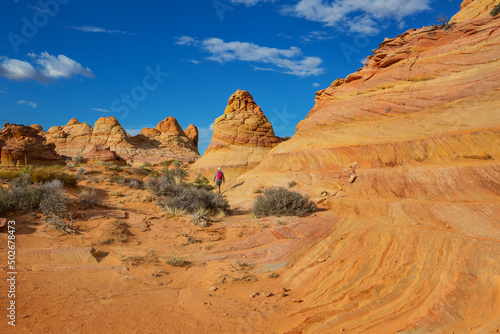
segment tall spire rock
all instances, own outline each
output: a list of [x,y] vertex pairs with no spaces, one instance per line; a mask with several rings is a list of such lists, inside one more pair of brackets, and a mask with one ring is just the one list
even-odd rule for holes
[[196,152],[198,152],[198,148],[199,134],[198,128],[192,124],[190,124],[186,129],[185,131],[184,131],[193,144],[193,145],[196,150]]
[[249,92],[244,90],[238,90],[229,97],[228,103],[223,115],[217,118],[214,122],[214,131],[212,140],[206,152],[215,151],[221,148],[228,147],[232,145],[240,146],[255,147],[272,148],[281,142],[281,138],[275,136],[272,125],[264,114],[259,106],[255,103],[253,98]]
[[193,171],[204,174],[209,174],[218,167],[224,168],[232,178],[256,166],[269,151],[280,143],[283,140],[275,135],[271,124],[266,117],[249,92],[244,90],[237,90],[230,98],[223,114],[214,121],[214,131],[211,142],[205,154],[192,166]]

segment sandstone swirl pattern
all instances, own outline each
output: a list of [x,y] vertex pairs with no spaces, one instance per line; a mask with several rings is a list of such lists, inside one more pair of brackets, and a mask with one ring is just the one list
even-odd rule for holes
[[[316,105],[299,125],[294,136],[271,151],[256,168],[242,175],[236,182],[243,184],[232,191],[232,195],[248,196],[261,185],[285,185],[291,180],[297,181],[299,190],[318,194],[323,190],[337,194],[326,201],[330,210],[339,216],[332,233],[322,240],[295,253],[296,258],[285,279],[289,287],[303,296],[303,310],[290,316],[290,322],[307,317],[289,333],[334,333],[343,330],[354,333],[492,333],[499,329],[500,309],[500,165],[500,15],[494,17],[489,14],[496,1],[466,1],[453,21],[457,23],[450,29],[431,27],[410,30],[392,39],[386,39],[368,60],[365,67],[343,79],[335,80],[330,87],[317,93]],[[343,172],[355,162],[357,178],[351,183]]]

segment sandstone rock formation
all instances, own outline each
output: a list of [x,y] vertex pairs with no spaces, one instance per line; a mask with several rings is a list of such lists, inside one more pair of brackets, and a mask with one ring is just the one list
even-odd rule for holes
[[121,155],[132,154],[134,147],[129,141],[130,137],[116,119],[115,117],[101,117],[95,122],[90,141],[90,146],[100,145],[108,147],[113,151]]
[[0,145],[1,167],[12,168],[22,167],[26,165],[65,165],[64,159],[55,152],[53,144],[48,144],[43,136],[39,135],[35,128],[27,126],[5,123],[3,129],[0,130]]
[[[495,1],[466,1],[452,21],[457,23],[450,29],[431,27],[410,30],[394,38],[385,40],[368,60],[365,67],[343,79],[335,80],[330,87],[317,93],[316,104],[305,120],[300,122],[295,135],[266,155],[261,163],[236,181],[239,185],[229,195],[249,195],[260,186],[285,185],[292,180],[297,182],[297,188],[317,196],[324,190],[336,194],[326,200],[326,207],[342,217],[328,237],[302,252],[285,278],[286,285],[303,299],[303,308],[299,312],[307,318],[290,332],[331,333],[343,328],[362,333],[466,333],[489,333],[497,331],[500,314],[497,293],[500,288],[500,229],[498,223],[500,212],[500,115],[498,108],[500,97],[500,16],[492,17],[489,13]],[[356,177],[351,184],[343,170],[357,161]]]
[[230,96],[227,106],[223,115],[217,118],[214,122],[214,131],[211,142],[204,155],[192,166],[192,170],[196,173],[210,173],[214,172],[218,166],[222,167],[232,176],[236,176],[256,166],[269,151],[283,140],[275,135],[271,124],[263,113],[261,109],[254,101],[249,92],[242,90],[238,90]]
[[193,144],[193,145],[196,150],[197,153],[198,151],[198,147],[199,135],[198,128],[192,124],[191,124],[186,128],[185,132],[186,134]]
[[91,126],[86,123],[80,123],[76,118],[72,118],[65,126],[56,126],[52,127],[47,130],[47,141],[55,144],[57,152],[61,155],[71,157],[82,156],[88,149],[93,131]]
[[148,128],[143,129],[140,134],[132,138],[130,142],[134,147],[135,151],[133,155],[135,161],[159,162],[162,160],[175,159],[190,162],[194,162],[199,156],[198,151],[191,140],[182,129],[174,117],[167,117],[157,125],[154,129]]
[[115,152],[110,150],[110,148],[105,146],[99,145],[95,145],[90,151],[85,154],[85,160],[89,163],[106,162],[111,164],[124,166],[127,165],[127,162]]
[[131,137],[114,117],[102,117],[96,121],[93,128],[85,123],[81,123],[75,118],[71,119],[65,126],[55,126],[50,128],[46,135],[48,142],[54,143],[59,154],[70,157],[83,156],[96,146],[107,147],[113,152],[132,162],[157,162],[161,160],[176,159],[192,162],[198,158],[199,154],[196,148],[173,117],[168,117],[154,129],[145,128],[139,135]]

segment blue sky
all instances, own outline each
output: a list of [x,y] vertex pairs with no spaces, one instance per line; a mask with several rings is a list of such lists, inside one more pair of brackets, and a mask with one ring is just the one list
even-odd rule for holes
[[401,0],[301,0],[288,1],[270,0],[152,0],[148,1],[114,0],[101,1],[87,0],[3,0],[0,18],[0,123],[39,124],[46,130],[53,125],[64,125],[73,117],[93,125],[100,116],[115,116],[130,134],[137,134],[143,127],[153,127],[167,116],[174,116],[184,129],[193,122],[201,131],[200,153],[209,145],[213,120],[222,114],[230,95],[238,89],[248,90],[270,120],[278,136],[290,136],[294,134],[296,124],[305,117],[314,104],[315,92],[329,86],[334,79],[344,77],[362,67],[362,60],[387,37],[391,38],[409,29],[436,24],[438,15],[453,16],[459,9],[461,1]]

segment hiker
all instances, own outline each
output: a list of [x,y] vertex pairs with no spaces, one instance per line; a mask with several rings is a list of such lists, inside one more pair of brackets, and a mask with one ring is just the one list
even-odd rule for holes
[[218,167],[218,171],[215,173],[214,180],[218,189],[219,194],[221,194],[221,184],[226,182],[225,181],[224,173],[222,172],[220,167]]

